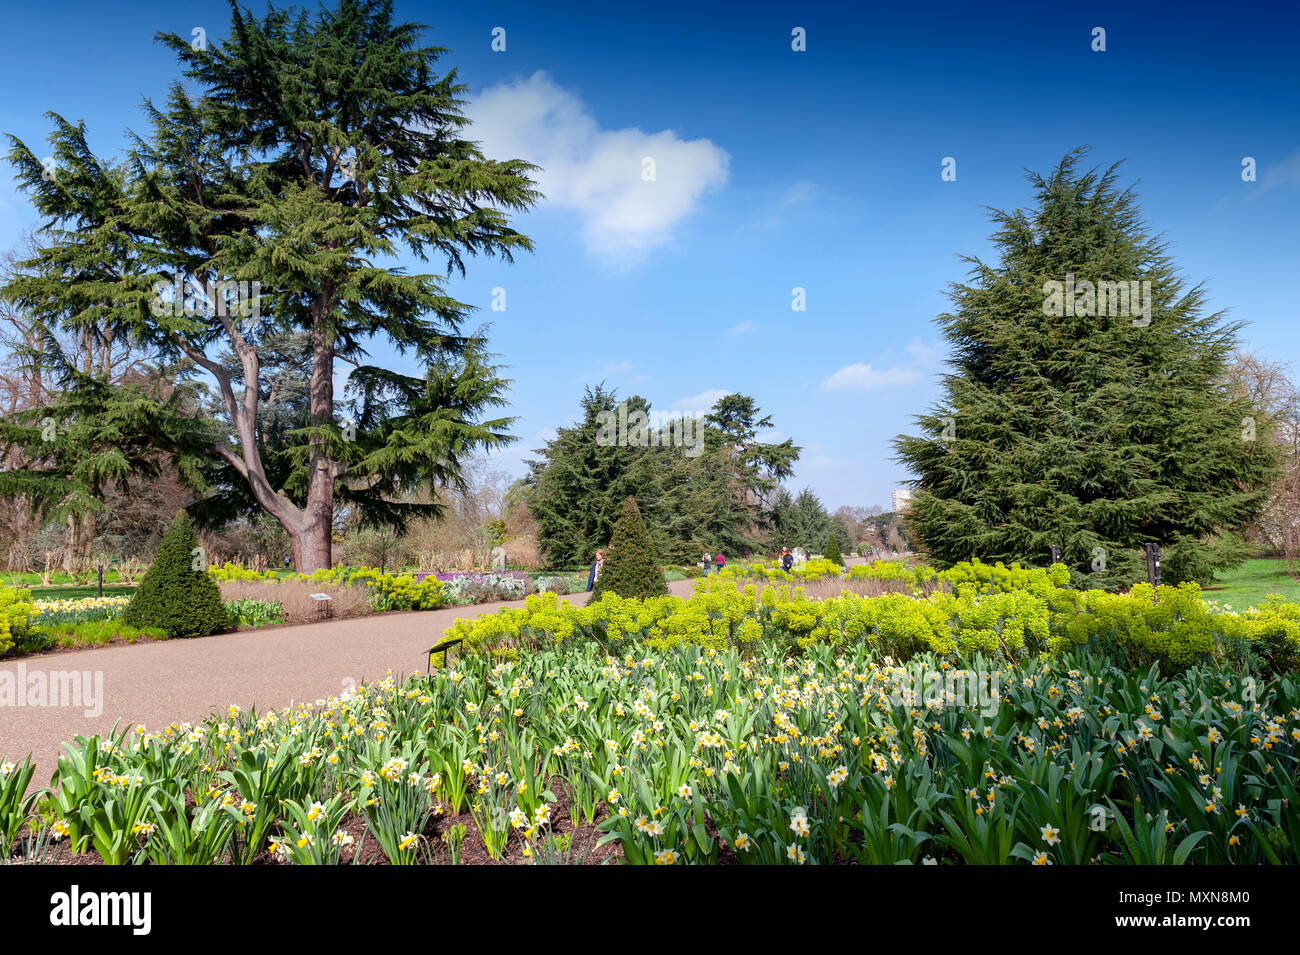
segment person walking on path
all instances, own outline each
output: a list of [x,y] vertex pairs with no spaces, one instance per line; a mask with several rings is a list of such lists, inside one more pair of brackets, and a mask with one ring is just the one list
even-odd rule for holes
[[703,561],[704,575],[709,576],[712,561],[712,557],[710,553],[706,551],[703,556]]
[[716,573],[720,574],[725,566],[726,562],[726,558],[720,550],[714,557],[714,561],[716,568]]
[[606,553],[602,550],[598,550],[590,569],[586,590],[591,593],[602,572]]

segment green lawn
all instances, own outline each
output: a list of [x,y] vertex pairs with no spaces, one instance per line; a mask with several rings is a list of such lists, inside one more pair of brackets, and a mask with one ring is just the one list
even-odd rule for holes
[[[14,586],[32,587],[41,585],[42,574],[34,572],[0,571],[0,581],[7,585]],[[74,577],[60,571],[51,573],[50,577],[52,586],[68,585],[78,585]],[[106,569],[104,579],[106,585],[111,582],[116,583],[119,575],[116,569]],[[96,577],[93,572],[89,575],[92,583]]]
[[[77,599],[85,597],[94,597],[98,595],[97,585],[69,585],[65,586],[53,585],[48,587],[34,586],[29,585],[33,598],[39,600],[50,600]],[[105,583],[103,590],[103,596],[132,596],[135,591],[135,586]]]
[[1206,590],[1206,597],[1230,606],[1235,610],[1244,610],[1251,606],[1258,606],[1263,603],[1267,594],[1280,592],[1288,601],[1300,602],[1300,582],[1288,573],[1285,561],[1277,559],[1251,559],[1232,570],[1218,574],[1218,581],[1214,586],[1224,589]]

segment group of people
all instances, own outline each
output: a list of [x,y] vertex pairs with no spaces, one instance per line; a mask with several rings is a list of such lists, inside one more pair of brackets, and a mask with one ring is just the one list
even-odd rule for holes
[[[597,550],[595,558],[589,570],[586,591],[591,592],[600,578],[605,560],[605,550]],[[706,551],[703,556],[703,562],[705,575],[710,574],[710,568],[714,568],[713,573],[721,573],[726,564],[726,559],[722,551],[712,554]]]
[[703,556],[704,575],[708,576],[711,567],[716,568],[715,573],[721,573],[726,563],[726,559],[721,551],[713,555],[706,551]]

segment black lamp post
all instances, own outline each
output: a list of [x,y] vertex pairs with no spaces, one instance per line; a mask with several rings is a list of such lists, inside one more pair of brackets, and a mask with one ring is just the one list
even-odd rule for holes
[[1146,545],[1146,556],[1148,575],[1150,583],[1156,587],[1160,586],[1159,544],[1153,542]]

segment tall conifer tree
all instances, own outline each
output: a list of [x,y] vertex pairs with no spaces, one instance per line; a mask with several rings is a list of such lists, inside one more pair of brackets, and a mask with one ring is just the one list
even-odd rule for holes
[[1205,310],[1205,291],[1179,276],[1161,240],[1144,229],[1133,188],[1118,189],[1116,167],[1080,172],[1080,149],[1068,154],[1050,175],[1029,174],[1037,202],[1032,210],[992,211],[997,264],[969,257],[971,280],[950,289],[955,308],[937,320],[952,349],[941,402],[917,420],[922,434],[896,438],[898,457],[917,475],[909,522],[934,560],[943,565],[970,558],[1044,564],[1056,543],[1079,583],[1113,588],[1145,576],[1139,550],[1147,541],[1162,544],[1165,580],[1203,579],[1244,556],[1238,531],[1256,516],[1266,496],[1273,460],[1258,452],[1260,434],[1250,426],[1255,409],[1226,390],[1223,377],[1240,325]]
[[[173,359],[186,358],[213,379],[220,397],[219,420],[197,437],[177,423],[158,423],[171,409],[137,410],[122,430],[130,440],[156,433],[194,476],[196,460],[208,462],[204,492],[225,489],[228,513],[251,504],[273,516],[290,536],[299,569],[329,567],[336,508],[346,507],[369,523],[401,525],[410,515],[436,513],[439,505],[410,503],[405,492],[420,484],[456,484],[466,455],[503,446],[511,419],[484,416],[505,403],[505,385],[478,336],[464,331],[470,308],[447,294],[445,278],[476,254],[510,258],[533,244],[509,225],[507,213],[527,209],[539,198],[525,161],[489,159],[464,137],[463,84],[436,69],[446,49],[422,44],[422,26],[394,20],[391,1],[342,0],[315,13],[270,9],[259,19],[233,1],[229,37],[200,44],[172,33],[156,36],[183,64],[186,83],[174,83],[163,104],[145,103],[150,132],[135,137],[124,163],[109,163],[91,152],[86,129],[52,114],[53,171],[25,143],[11,136],[10,162],[48,225],[40,235],[44,247],[4,293],[32,315],[62,327],[77,327],[105,310],[124,333]],[[262,364],[271,342],[296,342],[307,388],[298,413],[273,434],[263,430],[268,392]],[[414,358],[419,370],[410,375],[365,362],[375,338]],[[393,261],[401,253],[437,261],[440,273],[413,274]],[[336,371],[348,364],[346,418],[335,399]],[[27,474],[29,482],[67,479],[53,466]],[[66,418],[67,408],[33,409],[32,420]],[[232,352],[238,368],[222,362],[221,350]]]

